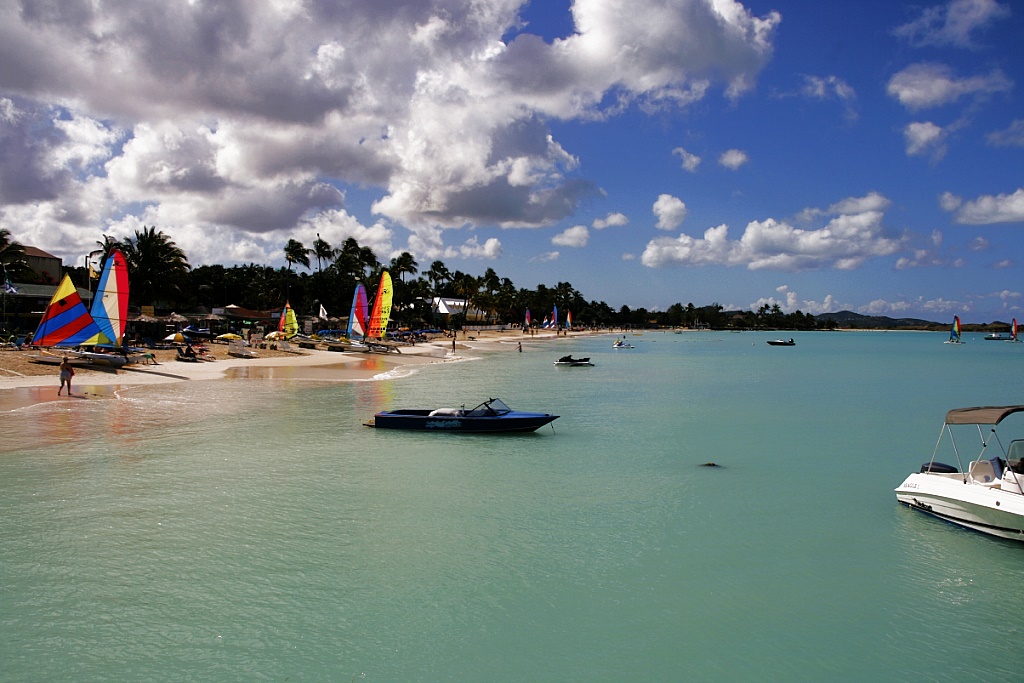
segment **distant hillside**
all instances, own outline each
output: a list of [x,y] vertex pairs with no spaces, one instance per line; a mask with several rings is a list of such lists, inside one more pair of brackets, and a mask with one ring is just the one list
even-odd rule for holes
[[841,327],[849,327],[869,329],[932,328],[940,328],[947,324],[912,318],[893,318],[885,316],[871,316],[859,314],[848,310],[838,312],[819,314],[814,317],[820,323],[832,319]]

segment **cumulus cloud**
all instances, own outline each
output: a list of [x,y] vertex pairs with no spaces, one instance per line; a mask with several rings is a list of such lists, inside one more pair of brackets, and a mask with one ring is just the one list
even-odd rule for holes
[[882,218],[890,200],[877,193],[871,193],[863,197],[847,198],[829,208],[831,219],[819,229],[802,229],[772,218],[749,222],[739,240],[729,240],[728,226],[723,224],[706,230],[702,238],[694,238],[684,233],[677,238],[661,237],[648,242],[642,256],[642,264],[654,268],[676,265],[698,266],[703,265],[743,266],[750,270],[769,269],[791,272],[824,268],[847,270],[859,268],[868,259],[891,255],[902,247],[904,239],[888,235]]
[[668,194],[661,194],[652,206],[652,211],[658,219],[655,226],[656,228],[666,230],[672,230],[679,226],[685,219],[687,212],[687,208],[684,202],[676,197]]
[[1024,222],[1024,187],[1011,194],[983,195],[974,200],[961,203],[943,202],[943,208],[954,213],[954,219],[958,224],[977,225],[983,225],[1003,223],[1017,223]]
[[593,229],[601,230],[610,227],[617,227],[627,225],[629,222],[628,217],[619,212],[614,212],[608,214],[604,219],[595,219],[592,224]]
[[955,78],[950,68],[944,65],[931,63],[918,63],[910,66],[895,74],[887,84],[887,92],[910,110],[917,110],[952,103],[964,96],[971,95],[981,96],[1011,90],[1013,83],[997,69],[986,75],[964,78]]
[[691,153],[682,147],[678,147],[672,150],[672,154],[681,158],[682,164],[682,168],[689,172],[694,173],[697,169],[702,160],[701,157]]
[[918,17],[896,28],[893,33],[908,40],[914,46],[941,46],[974,47],[972,34],[996,20],[1008,17],[1011,13],[1009,7],[993,0],[953,0],[945,4],[924,8]]
[[[346,190],[354,187],[377,194],[370,209],[415,244],[446,253],[449,247],[438,244],[439,228],[552,226],[599,190],[580,173],[578,159],[554,137],[546,120],[606,120],[633,104],[645,111],[688,106],[720,85],[732,99],[747,91],[772,54],[777,12],[757,18],[735,0],[577,0],[571,5],[572,33],[546,43],[518,17],[525,0],[457,0],[430,4],[416,0],[286,3],[275,0],[251,0],[243,3],[4,3],[0,11],[0,224],[27,241],[21,226],[10,222],[14,207],[36,207],[29,224],[60,214],[66,234],[31,241],[59,255],[78,258],[75,244],[97,240],[97,225],[127,225],[153,214],[166,221],[157,225],[182,242],[199,242],[206,233],[253,246],[238,249],[251,256],[270,235],[297,229],[320,214],[343,210]],[[489,259],[496,248],[485,242],[451,249]],[[79,205],[86,196],[103,199],[86,219]],[[63,240],[79,230],[89,237]]]
[[736,170],[747,163],[749,159],[747,155],[744,151],[736,149],[730,149],[723,153],[719,159],[719,164],[724,167],[731,170]]
[[569,228],[553,237],[551,241],[556,246],[579,247],[583,247],[587,245],[590,236],[588,228],[582,225],[579,225]]

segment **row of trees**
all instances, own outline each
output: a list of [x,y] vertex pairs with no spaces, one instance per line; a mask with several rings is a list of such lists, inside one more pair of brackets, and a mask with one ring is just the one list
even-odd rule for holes
[[[104,259],[113,247],[122,250],[128,263],[132,305],[153,305],[159,309],[180,311],[234,304],[250,309],[265,310],[281,306],[287,299],[300,314],[316,315],[322,306],[332,315],[347,316],[356,283],[364,283],[372,293],[383,269],[390,271],[394,281],[394,314],[398,322],[412,326],[437,325],[431,303],[436,296],[469,300],[470,307],[489,312],[494,322],[509,324],[523,321],[528,308],[537,321],[557,306],[563,315],[571,310],[577,325],[621,327],[676,327],[817,329],[820,325],[813,316],[797,312],[785,315],[778,305],[761,307],[758,311],[726,311],[717,303],[701,307],[679,303],[657,312],[623,306],[616,311],[603,301],[588,301],[568,282],[558,282],[553,288],[542,284],[533,289],[518,288],[509,278],[502,278],[490,267],[481,277],[450,269],[440,260],[433,261],[424,272],[411,253],[405,251],[384,264],[371,249],[348,237],[337,249],[318,236],[311,249],[292,238],[284,247],[286,267],[276,268],[253,263],[229,267],[218,265],[190,266],[184,252],[164,232],[146,226],[122,241],[104,235],[95,253]],[[23,247],[11,239],[9,233],[0,229],[0,260],[8,265],[11,278],[28,276]],[[68,269],[76,286],[86,287],[89,274],[83,266]]]

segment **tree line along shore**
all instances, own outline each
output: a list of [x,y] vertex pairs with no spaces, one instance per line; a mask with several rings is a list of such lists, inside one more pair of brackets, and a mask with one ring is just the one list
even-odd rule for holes
[[[158,312],[208,310],[230,304],[257,311],[277,309],[287,300],[299,315],[316,316],[323,310],[333,317],[347,317],[355,286],[362,282],[372,291],[383,270],[391,271],[394,286],[392,318],[397,326],[413,328],[442,326],[458,330],[467,322],[487,324],[523,324],[529,309],[535,326],[557,309],[563,318],[570,311],[577,326],[617,328],[678,328],[812,330],[855,329],[942,330],[949,323],[862,315],[848,311],[813,315],[798,310],[787,314],[778,304],[761,306],[756,310],[727,310],[719,304],[700,305],[676,303],[663,310],[611,306],[605,302],[588,300],[568,282],[522,288],[488,268],[479,276],[448,268],[441,260],[435,260],[424,271],[410,252],[403,252],[386,262],[350,236],[337,248],[319,237],[310,248],[291,238],[284,247],[285,266],[278,268],[253,263],[233,266],[213,265],[191,266],[186,255],[165,232],[146,226],[121,241],[104,235],[91,255],[101,264],[111,249],[120,248],[128,262],[131,304],[135,310],[150,305]],[[24,246],[13,240],[8,230],[0,230],[0,260],[10,281],[55,285],[63,274],[33,273],[24,259]],[[466,301],[463,312],[441,318],[435,303],[440,297]],[[63,268],[77,287],[90,288],[90,269],[82,265]],[[995,321],[987,324],[963,325],[964,331],[990,332],[1008,329],[1009,322]],[[7,314],[17,316],[15,307]]]

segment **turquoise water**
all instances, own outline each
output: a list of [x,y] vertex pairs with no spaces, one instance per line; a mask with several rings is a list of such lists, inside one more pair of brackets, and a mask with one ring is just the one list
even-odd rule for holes
[[[768,348],[765,333],[648,333],[630,338],[634,350],[613,350],[607,337],[524,346],[471,361],[419,367],[411,376],[356,382],[244,379],[151,386],[0,414],[0,680],[337,681],[629,681],[682,680],[1017,681],[1024,666],[1024,546],[965,531],[896,505],[893,488],[930,456],[946,409],[968,405],[1020,403],[1024,346],[971,339],[962,348],[942,344],[944,335],[921,333],[813,333],[796,336],[796,348]],[[390,432],[365,428],[360,423],[379,409],[474,403],[496,395],[517,409],[560,413],[553,429],[506,437]],[[592,356],[593,368],[554,368],[551,361],[567,353]]]

